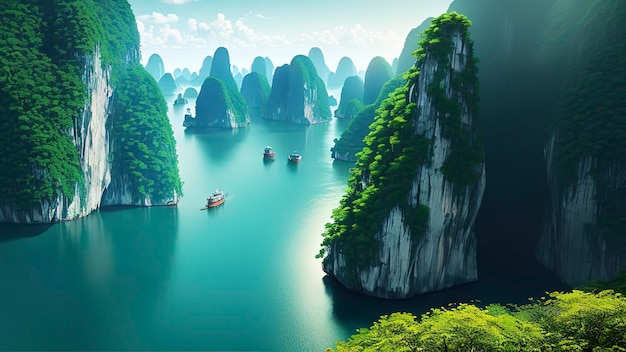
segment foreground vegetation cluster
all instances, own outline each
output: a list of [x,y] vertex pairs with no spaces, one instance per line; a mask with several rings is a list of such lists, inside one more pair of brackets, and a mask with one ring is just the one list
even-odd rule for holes
[[517,306],[490,305],[482,308],[469,304],[462,304],[432,309],[418,318],[409,313],[395,313],[382,317],[369,328],[360,329],[346,341],[337,342],[335,352],[360,352],[445,351],[449,352],[516,351],[626,351],[626,299],[622,294],[609,290],[593,293],[575,290],[568,293],[554,292],[527,305]]

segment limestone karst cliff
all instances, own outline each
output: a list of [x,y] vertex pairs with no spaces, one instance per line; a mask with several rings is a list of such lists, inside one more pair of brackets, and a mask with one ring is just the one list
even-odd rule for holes
[[329,73],[329,76],[327,85],[329,89],[333,89],[342,88],[346,79],[349,77],[357,75],[357,70],[351,58],[343,56],[338,63],[336,71]]
[[[363,81],[359,76],[353,75],[354,76],[347,77],[344,82],[342,87],[339,105],[334,115],[338,118],[351,118],[354,114],[356,112],[354,108],[355,105],[362,107],[363,105],[362,99],[363,99],[364,86]],[[352,109],[347,109],[349,105]]]
[[[208,127],[235,128],[246,127],[249,125],[250,119],[246,102],[239,92],[231,88],[217,77],[209,76],[204,82],[196,99],[196,113],[195,117],[185,117],[184,126],[188,128],[203,128]],[[232,84],[235,84],[233,80]]]
[[381,89],[385,83],[394,77],[392,67],[384,58],[377,56],[372,59],[368,65],[365,75],[364,82],[364,90],[363,103],[366,105],[373,103],[379,95]]
[[[91,0],[76,1],[66,0],[53,2],[43,1],[28,2],[6,1],[0,5],[1,16],[9,21],[2,21],[1,58],[8,58],[10,52],[21,52],[27,60],[2,62],[3,67],[9,67],[15,74],[11,77],[18,85],[7,84],[6,80],[0,84],[0,97],[7,103],[1,108],[0,121],[5,127],[0,134],[0,138],[10,149],[0,155],[3,169],[0,175],[0,222],[43,223],[76,219],[87,215],[101,206],[103,195],[112,182],[118,182],[113,157],[119,150],[110,142],[115,136],[109,123],[115,116],[116,94],[126,94],[119,91],[121,77],[129,70],[140,70],[151,86],[145,90],[163,99],[154,80],[139,63],[139,38],[134,17],[128,3],[121,0],[108,0],[106,6]],[[154,197],[149,188],[141,189],[130,187],[129,192],[155,201],[126,203],[122,200],[113,204],[157,205],[177,202],[181,192],[175,149],[169,148],[165,153],[172,169],[166,178],[168,185],[159,190],[160,196]],[[172,132],[167,115],[161,115],[155,124],[149,126],[155,133]],[[146,184],[155,181],[149,174],[161,176],[152,163],[146,163],[140,174],[130,177],[145,177]],[[145,132],[141,125],[121,125],[121,132],[127,135],[129,143],[140,142],[130,131]],[[29,100],[14,99],[21,95],[30,96]],[[150,155],[138,151],[140,158]]]
[[256,108],[254,109],[264,108],[270,93],[270,87],[264,73],[251,72],[244,77],[240,92],[246,101],[248,108]]
[[324,271],[351,289],[369,295],[387,298],[404,298],[477,280],[476,241],[473,231],[473,223],[479,208],[485,185],[484,158],[478,114],[477,70],[468,29],[470,23],[465,16],[452,12],[438,17],[425,33],[425,38],[418,53],[416,67],[408,72],[406,85],[394,91],[381,106],[352,173],[347,192],[332,215],[334,222],[327,224],[322,251]]
[[[550,193],[543,231],[538,242],[536,254],[539,261],[557,274],[564,283],[576,286],[591,280],[606,280],[616,275],[620,269],[626,268],[626,103],[623,98],[626,94],[626,48],[623,44],[626,32],[623,20],[626,16],[626,2],[597,0],[582,3],[559,1],[553,7],[549,29],[567,29],[562,36],[572,36],[567,39],[553,36],[546,38],[545,47],[553,47],[557,37],[562,49],[554,54],[556,59],[563,62],[564,58],[576,55],[578,59],[563,66],[560,78],[565,85],[545,146],[545,153]],[[577,24],[570,23],[572,18],[580,19]]]
[[313,64],[316,70],[318,75],[326,85],[330,71],[330,70],[326,64],[323,52],[319,47],[314,47],[309,50],[308,56]]
[[210,75],[203,82],[196,100],[196,116],[186,116],[182,126],[189,128],[204,128],[209,127],[234,128],[247,127],[250,121],[247,104],[244,98],[240,93],[238,86],[232,74],[229,53],[227,49],[223,47],[219,47],[214,54],[212,62]]
[[297,55],[292,59],[291,63],[278,67],[274,73],[270,94],[263,117],[267,119],[290,122],[296,124],[314,124],[326,122],[332,118],[328,101],[328,95],[322,79],[317,75],[317,71],[308,57],[303,55]]

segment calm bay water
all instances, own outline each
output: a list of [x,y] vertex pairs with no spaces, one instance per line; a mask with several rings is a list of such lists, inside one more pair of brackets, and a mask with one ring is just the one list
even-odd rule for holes
[[[215,130],[204,133],[186,133],[182,125],[184,110],[170,106],[169,114],[176,136],[184,196],[177,207],[103,209],[77,221],[50,225],[0,225],[0,350],[144,350],[321,351],[346,338],[358,328],[368,326],[381,315],[397,311],[409,311],[419,315],[431,307],[476,299],[482,302],[524,303],[527,297],[537,297],[545,291],[562,288],[555,279],[535,267],[514,276],[491,268],[491,264],[481,264],[481,281],[448,290],[401,301],[388,301],[362,296],[348,291],[323,274],[320,260],[315,259],[324,227],[345,189],[350,163],[333,162],[328,151],[347,123],[335,120],[323,125],[303,126],[253,119],[250,128],[236,131]],[[217,187],[228,193],[226,204],[218,208],[201,211],[208,195]],[[262,154],[264,145],[272,145],[277,153],[275,162],[263,163]],[[294,150],[300,151],[304,158],[299,165],[289,165],[287,155]]]

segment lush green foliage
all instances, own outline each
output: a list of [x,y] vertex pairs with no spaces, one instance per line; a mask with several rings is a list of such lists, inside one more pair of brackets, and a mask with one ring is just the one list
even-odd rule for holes
[[574,69],[578,72],[574,78],[569,79],[560,110],[556,116],[555,127],[559,132],[558,176],[565,182],[576,183],[578,161],[586,157],[592,157],[601,160],[604,165],[615,161],[626,165],[626,95],[626,47],[623,42],[626,35],[626,28],[623,24],[623,20],[626,16],[626,3],[596,0],[583,5],[588,11],[583,15],[580,25],[573,26],[572,31],[583,28],[574,39],[577,45],[569,49],[572,55],[579,52]]
[[[375,120],[369,127],[370,133],[363,139],[365,146],[357,155],[356,167],[352,169],[346,193],[332,214],[333,222],[327,224],[319,257],[323,257],[326,249],[332,245],[341,250],[346,262],[346,276],[349,280],[354,278],[359,267],[372,265],[380,247],[375,236],[381,229],[383,220],[395,206],[399,205],[405,220],[413,236],[421,236],[426,230],[429,218],[429,208],[421,203],[415,207],[405,201],[419,166],[430,162],[430,140],[423,135],[418,135],[414,126],[418,115],[415,102],[409,103],[409,87],[417,85],[418,71],[428,57],[437,60],[438,64],[435,74],[435,83],[429,87],[427,92],[438,114],[437,118],[442,122],[442,137],[450,139],[452,148],[450,156],[455,167],[444,165],[455,172],[470,174],[463,177],[444,169],[444,176],[450,181],[459,183],[475,180],[476,164],[483,159],[470,157],[475,150],[481,150],[483,146],[477,143],[475,132],[462,131],[460,118],[461,114],[460,100],[470,107],[470,118],[477,119],[475,108],[477,90],[474,64],[468,30],[470,24],[466,17],[455,13],[449,13],[438,17],[424,34],[425,38],[416,53],[418,64],[404,75],[405,84],[393,91],[377,110]],[[451,73],[451,88],[458,96],[448,99],[445,94],[443,78],[451,65],[447,61],[452,49],[451,37],[456,33],[460,33],[468,49],[468,69],[457,77]],[[459,160],[460,157],[468,157],[469,161]],[[470,150],[455,151],[456,147]],[[331,260],[332,252],[324,260]]]
[[347,159],[356,159],[356,155],[364,146],[363,138],[369,133],[369,125],[373,122],[376,115],[376,111],[381,105],[384,100],[387,99],[392,92],[406,83],[406,79],[401,75],[385,83],[381,89],[377,99],[374,103],[367,105],[363,105],[362,100],[353,99],[348,102],[344,112],[345,116],[352,115],[351,120],[339,139],[335,139],[335,144],[332,149],[336,152],[347,157]]
[[69,134],[73,127],[73,119],[83,108],[85,96],[84,86],[76,72],[76,66],[67,61],[54,61],[45,53],[52,51],[47,33],[48,25],[42,19],[41,8],[34,2],[27,4],[17,1],[4,1],[0,7],[0,15],[3,19],[0,40],[0,66],[2,71],[0,77],[0,138],[4,144],[0,159],[3,171],[0,175],[0,198],[16,204],[20,208],[35,207],[39,202],[54,199],[59,191],[68,196],[74,195],[74,186],[82,176],[76,149]]
[[113,97],[114,103],[112,116],[109,120],[111,133],[113,137],[112,145],[115,152],[112,155],[112,177],[120,177],[125,174],[129,179],[133,189],[142,197],[149,196],[153,201],[170,199],[174,196],[173,191],[182,196],[182,186],[179,176],[178,163],[173,132],[167,113],[167,105],[153,77],[138,64],[131,66],[120,75],[120,82]]
[[[612,246],[618,246],[620,251],[626,250],[626,188],[607,169],[612,165],[619,165],[623,168],[626,164],[626,70],[626,47],[624,43],[626,28],[623,24],[626,17],[626,2],[619,1],[593,0],[579,3],[575,6],[566,2],[557,2],[550,28],[552,32],[544,39],[545,47],[542,52],[547,56],[567,62],[558,70],[562,83],[560,104],[551,122],[550,132],[558,135],[554,156],[556,176],[562,189],[577,186],[579,176],[578,169],[580,161],[586,158],[595,160],[594,169],[590,172],[595,175],[598,211],[595,222],[586,228],[590,233],[609,240]],[[556,43],[560,53],[548,46]],[[579,19],[579,23],[570,23],[573,17]]]
[[[483,143],[482,139],[481,128],[476,128],[470,133],[463,129],[461,118],[464,108],[459,100],[467,104],[467,113],[475,119],[471,124],[475,126],[479,124],[478,115],[478,101],[477,60],[473,58],[473,44],[467,29],[472,25],[466,17],[455,12],[451,12],[434,19],[430,27],[424,31],[424,37],[415,53],[418,67],[429,56],[435,59],[438,63],[438,67],[450,67],[450,51],[453,46],[453,33],[460,33],[466,43],[467,55],[472,58],[461,73],[436,69],[432,83],[427,87],[428,93],[437,112],[437,116],[442,126],[441,135],[451,142],[450,153],[443,164],[442,171],[446,180],[459,185],[466,185],[478,181],[483,171],[475,167],[484,161]],[[450,88],[457,96],[448,97],[446,93]]]
[[[364,138],[365,146],[357,155],[359,159],[351,172],[346,193],[341,200],[339,207],[333,210],[332,218],[335,222],[326,224],[326,229],[322,246],[327,247],[334,243],[341,248],[347,263],[358,266],[370,265],[378,250],[378,241],[373,237],[380,229],[382,220],[408,191],[418,165],[427,161],[429,141],[422,137],[415,136],[411,122],[415,114],[415,103],[408,103],[408,88],[418,75],[415,69],[409,72],[405,85],[397,89],[383,102],[378,110],[376,119],[370,126],[370,133]],[[323,256],[324,248],[318,256]],[[427,221],[427,216],[421,220]]]
[[[0,125],[0,139],[6,142],[0,158],[3,168],[0,178],[0,198],[24,209],[35,207],[43,201],[52,200],[61,194],[67,197],[74,196],[76,184],[82,181],[82,171],[79,160],[79,152],[72,139],[72,133],[88,98],[82,78],[86,61],[97,47],[103,64],[111,68],[111,80],[116,92],[117,112],[124,110],[125,96],[119,90],[130,89],[135,78],[143,83],[143,76],[135,66],[121,76],[116,73],[124,71],[127,64],[139,63],[139,37],[134,16],[126,0],[92,0],[22,1],[8,0],[0,4],[0,15],[3,19],[0,40]],[[166,177],[172,181],[171,189],[180,190],[175,152],[168,139],[172,132],[168,121],[169,130],[162,124],[153,124],[151,119],[160,118],[162,96],[147,92],[149,86],[131,91],[128,96],[138,99],[141,95],[150,99],[140,104],[132,100],[134,116],[112,117],[115,124],[126,117],[135,123],[115,125],[119,144],[135,145],[134,155],[141,165],[149,165],[142,180],[137,182],[141,194],[164,192],[153,188],[168,184],[162,180],[155,180],[152,186],[148,180],[156,178],[149,174],[165,169]],[[134,139],[157,133],[164,133],[164,137],[154,137],[158,147]],[[173,162],[174,169],[149,160],[152,153],[157,153],[165,163]],[[130,172],[144,169],[127,160]],[[117,162],[122,163],[128,155],[119,155]],[[142,126],[148,126],[155,131],[140,130]],[[138,112],[137,105],[146,108],[145,112]],[[150,146],[151,150],[145,150],[144,146]],[[126,132],[121,126],[130,128]]]
[[388,316],[383,316],[368,329],[360,329],[346,341],[337,342],[336,352],[367,351],[502,351],[622,351],[626,349],[626,322],[623,318],[626,314],[626,300],[621,294],[610,291],[604,291],[596,294],[575,291],[568,293],[553,292],[549,297],[521,307],[513,306],[509,308],[498,305],[491,305],[481,309],[473,305],[462,304],[448,308],[436,308],[422,315],[419,320],[410,313],[395,313]]

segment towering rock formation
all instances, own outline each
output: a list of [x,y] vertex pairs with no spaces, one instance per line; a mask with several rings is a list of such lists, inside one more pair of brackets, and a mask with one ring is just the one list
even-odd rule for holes
[[210,75],[203,83],[196,101],[196,117],[186,116],[183,125],[188,128],[203,128],[210,127],[233,128],[247,127],[250,121],[247,104],[240,92],[231,72],[231,68],[229,54],[226,48],[220,47],[215,51],[212,62]]
[[319,47],[314,47],[309,50],[308,57],[314,65],[319,76],[326,85],[330,71],[330,70],[326,64],[325,59],[323,53]]
[[260,56],[256,56],[258,57],[255,57],[251,66],[251,71],[260,75],[264,76],[267,81],[268,77],[268,71],[266,66],[266,62],[264,58]]
[[373,103],[377,98],[383,85],[393,77],[393,71],[389,63],[384,58],[377,56],[372,59],[368,65],[365,75],[364,84],[364,90],[363,103],[366,105]]
[[348,57],[342,57],[339,62],[335,73],[329,74],[328,84],[327,85],[329,89],[341,88],[343,85],[345,80],[349,77],[357,75],[357,71],[355,66],[352,60]]
[[211,56],[206,56],[203,61],[200,69],[196,77],[191,82],[193,86],[201,86],[204,81],[210,74],[212,65],[213,57]]
[[468,32],[469,22],[466,17],[455,13],[448,13],[437,18],[425,33],[427,40],[418,53],[416,68],[410,71],[406,85],[396,90],[382,105],[349,182],[349,187],[338,208],[333,211],[333,223],[327,224],[322,252],[324,271],[355,291],[383,298],[404,298],[449,287],[477,279],[476,242],[473,232],[473,223],[478,210],[485,185],[485,172],[477,111],[478,107],[476,68],[472,44]]
[[[545,148],[550,195],[544,227],[537,248],[537,258],[569,285],[579,285],[590,280],[606,280],[616,275],[619,269],[626,268],[626,105],[623,98],[626,94],[626,48],[623,44],[626,37],[626,3],[619,1],[596,1],[580,3],[560,1],[555,4],[547,27],[568,38],[550,36],[545,45],[550,48],[557,44],[572,43],[557,51],[547,50],[546,54],[552,52],[560,62],[567,62],[561,81],[567,82]],[[565,60],[574,55],[578,60]]]
[[234,128],[247,127],[250,121],[247,106],[245,101],[238,91],[234,91],[223,83],[220,79],[210,76],[204,82],[196,100],[196,116],[193,118],[185,117],[184,126],[188,128],[202,128],[209,127]]
[[332,118],[328,101],[328,95],[324,84],[318,75],[310,59],[302,54],[293,58],[291,62],[276,69],[273,82],[264,117],[268,119],[285,121],[297,124],[314,124],[326,122]]
[[236,92],[240,91],[237,84],[233,77],[228,50],[223,47],[219,47],[214,54],[212,63],[211,67],[210,76],[220,79],[227,87]]
[[267,72],[267,75],[266,75],[268,82],[273,82],[273,78],[275,67],[270,58],[269,57],[265,57],[264,59]]
[[165,73],[164,64],[162,58],[156,53],[151,55],[145,67],[146,71],[151,74],[154,78],[157,83]]
[[[19,52],[27,60],[6,66],[20,83],[12,88],[0,77],[0,98],[5,102],[0,109],[0,123],[6,127],[0,130],[0,140],[10,141],[0,158],[3,168],[0,178],[0,222],[43,223],[76,219],[87,215],[104,204],[131,204],[143,205],[176,204],[181,193],[172,129],[165,112],[167,107],[154,80],[139,63],[139,38],[134,17],[128,3],[121,0],[109,0],[106,7],[94,1],[84,0],[84,6],[74,7],[67,2],[40,1],[37,5],[9,0],[0,5],[0,14],[3,19],[0,30],[7,35],[0,38],[0,57],[7,57],[9,52]],[[121,172],[114,159],[128,151],[121,145],[144,146],[147,134],[160,143],[159,150],[132,150],[142,165],[142,169],[126,179],[120,178]],[[139,89],[150,97],[145,100],[134,96],[132,117],[144,118],[144,107],[158,107],[159,111],[150,111],[152,120],[136,120],[113,127],[113,122],[122,120],[118,103],[132,90]],[[127,188],[133,194],[130,198],[117,191],[108,189],[113,182]],[[26,89],[31,96],[31,103],[26,105],[14,94],[24,94],[18,87]],[[16,36],[24,23],[28,23],[30,31],[25,35]],[[118,201],[114,203],[107,203],[103,196],[106,191]],[[154,157],[159,152],[159,158],[167,163],[166,170]],[[112,142],[123,135],[126,139],[122,145]],[[150,183],[157,184],[162,188],[155,192]],[[38,79],[36,85],[31,87],[34,78]]]
[[178,85],[173,77],[171,73],[165,73],[158,82],[158,84],[159,88],[164,96],[169,97],[173,96],[180,90]]
[[241,89],[241,94],[245,99],[249,109],[257,109],[265,107],[270,93],[270,87],[264,74],[262,74],[255,72],[251,72],[244,77]]
[[198,94],[198,92],[195,88],[191,87],[190,87],[186,89],[183,94],[183,98],[188,99],[193,99],[197,98]]
[[[363,99],[364,87],[363,80],[358,76],[354,75],[345,79],[341,93],[339,105],[338,109],[335,112],[335,117],[342,118],[351,118],[354,114],[363,108]],[[357,110],[354,108],[360,108]]]

